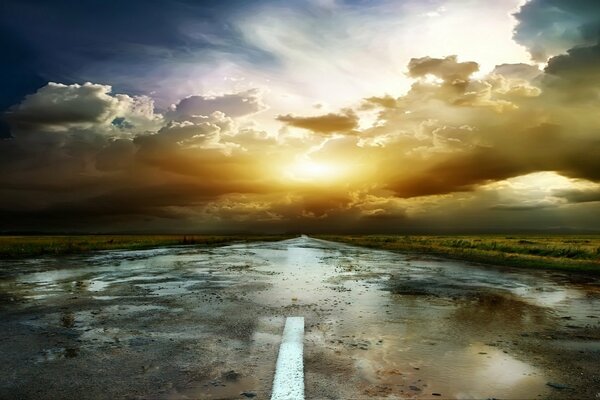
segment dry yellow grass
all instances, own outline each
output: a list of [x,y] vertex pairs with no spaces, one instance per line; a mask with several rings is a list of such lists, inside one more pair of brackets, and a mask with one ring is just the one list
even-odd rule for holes
[[276,235],[141,235],[75,235],[73,236],[0,236],[0,258],[13,258],[68,254],[75,254],[98,250],[123,249],[140,249],[164,246],[183,245],[204,245],[224,243],[239,241],[259,241],[280,240],[287,237]]
[[494,235],[420,236],[386,235],[318,235],[323,239],[343,242],[362,246],[402,251],[427,253],[485,263],[522,267],[556,269],[600,273],[600,235]]

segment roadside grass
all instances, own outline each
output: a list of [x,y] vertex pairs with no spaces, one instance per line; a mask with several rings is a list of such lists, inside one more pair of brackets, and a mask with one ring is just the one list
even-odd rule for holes
[[361,246],[391,250],[430,254],[484,263],[517,267],[586,272],[600,275],[600,235],[486,235],[476,236],[472,235],[440,236],[368,235],[316,235],[318,238]]
[[207,245],[222,244],[234,242],[261,241],[272,241],[285,239],[292,236],[274,235],[75,235],[71,236],[0,236],[0,259],[9,259],[53,255],[77,254],[101,250],[124,249],[128,250],[145,249],[167,246],[188,245]]

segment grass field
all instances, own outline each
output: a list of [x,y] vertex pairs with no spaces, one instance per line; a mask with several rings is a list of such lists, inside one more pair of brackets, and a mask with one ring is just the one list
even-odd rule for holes
[[273,235],[79,235],[77,236],[0,236],[0,259],[29,257],[51,255],[76,254],[100,250],[123,249],[144,249],[156,247],[182,245],[206,245],[245,241],[270,241],[284,239],[291,236]]
[[575,271],[584,271],[600,275],[600,235],[513,235],[445,236],[412,236],[390,235],[317,235],[318,238],[363,246],[391,250],[432,254],[453,258],[492,264],[520,267],[553,269]]

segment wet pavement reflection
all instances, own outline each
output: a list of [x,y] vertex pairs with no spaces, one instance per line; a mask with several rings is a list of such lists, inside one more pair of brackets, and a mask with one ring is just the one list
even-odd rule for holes
[[0,277],[0,398],[83,398],[112,398],[211,399],[268,398],[285,316],[302,315],[306,320],[305,353],[306,397],[310,399],[547,398],[595,397],[600,391],[600,283],[597,278],[542,271],[522,271],[355,247],[304,237],[279,242],[240,244],[218,247],[181,247],[139,251],[113,251],[84,256],[2,262]]

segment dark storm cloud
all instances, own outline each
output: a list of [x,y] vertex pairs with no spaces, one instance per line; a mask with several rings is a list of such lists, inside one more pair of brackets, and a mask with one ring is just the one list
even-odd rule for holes
[[564,101],[574,102],[594,102],[600,99],[598,88],[600,81],[600,2],[595,0],[531,0],[523,5],[515,15],[518,21],[514,35],[514,39],[528,48],[534,60],[547,63],[545,70],[544,84],[551,95],[563,98]]
[[192,207],[203,203],[210,199],[214,199],[223,193],[234,191],[252,192],[261,189],[256,186],[248,187],[242,187],[234,182],[217,182],[208,180],[203,183],[194,182],[186,183],[167,183],[159,185],[131,188],[124,188],[105,193],[79,201],[59,203],[43,210],[42,215],[51,216],[60,216],[74,218],[119,215],[158,215],[162,216],[176,212],[169,212],[169,207]]
[[542,203],[535,203],[533,204],[523,204],[519,205],[505,204],[501,204],[495,205],[490,207],[491,210],[508,211],[520,211],[527,212],[558,207],[554,204]]
[[554,196],[563,198],[567,200],[569,203],[575,203],[600,202],[600,189],[596,189],[578,190],[570,189],[572,190],[561,190],[554,193]]
[[259,64],[269,60],[267,54],[244,42],[237,31],[229,23],[229,18],[261,2],[248,3],[240,0],[218,1],[214,0],[198,1],[135,0],[122,2],[109,2],[94,0],[71,1],[67,0],[6,0],[0,4],[0,41],[3,61],[0,65],[0,110],[18,102],[23,96],[51,81],[70,83],[90,81],[111,84],[121,91],[140,94],[152,91],[156,83],[153,74],[159,69],[178,63],[195,63],[202,57],[206,60],[212,51],[225,51]]
[[548,57],[560,54],[571,48],[597,44],[600,37],[600,2],[593,0],[530,0],[514,15],[519,22],[515,31],[515,39],[529,48],[533,58],[538,61],[546,61]]
[[549,60],[545,71],[549,78],[547,84],[549,88],[554,90],[556,94],[571,102],[591,102],[596,104],[600,98],[600,44],[592,46],[580,47],[567,50],[567,54],[555,56]]
[[481,148],[469,153],[456,155],[446,160],[440,161],[423,172],[399,180],[389,186],[399,197],[415,197],[463,191],[471,191],[479,185],[508,178],[514,176],[529,172],[534,169],[518,162],[510,161],[496,150]]
[[570,80],[574,80],[578,78],[585,81],[587,85],[597,85],[600,81],[600,44],[592,46],[569,49],[565,55],[559,55],[550,59],[545,70],[549,74]]

